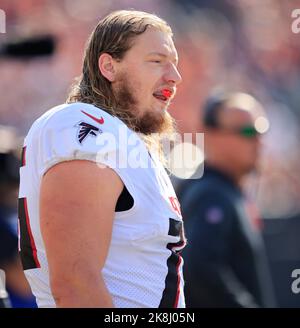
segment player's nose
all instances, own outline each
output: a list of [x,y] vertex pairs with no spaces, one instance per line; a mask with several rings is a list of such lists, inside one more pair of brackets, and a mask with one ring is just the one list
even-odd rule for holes
[[182,78],[179,72],[177,67],[173,64],[171,65],[170,65],[169,69],[166,75],[166,80],[169,82],[171,82],[177,85],[182,81]]

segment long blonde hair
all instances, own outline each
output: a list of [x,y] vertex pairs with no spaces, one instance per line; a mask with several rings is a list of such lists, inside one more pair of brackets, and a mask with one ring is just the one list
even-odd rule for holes
[[[115,96],[113,92],[111,82],[102,75],[98,67],[98,62],[99,56],[103,53],[108,53],[116,60],[121,60],[129,49],[133,46],[134,38],[146,31],[148,27],[153,27],[167,33],[172,37],[173,35],[171,28],[164,20],[153,14],[140,11],[130,10],[121,10],[113,12],[101,20],[90,35],[85,48],[82,73],[75,81],[72,86],[66,101],[67,103],[80,102],[88,103],[104,110],[110,114],[119,118],[131,129],[135,131],[136,123],[135,118],[130,111],[130,108],[120,108],[117,103]],[[157,150],[161,161],[166,163],[160,143],[160,139],[156,134],[151,135],[141,135],[148,148]],[[175,131],[175,123],[172,117],[166,112],[166,128],[164,133],[171,133]]]
[[155,15],[140,11],[128,10],[121,10],[113,12],[100,21],[91,34],[87,42],[84,55],[82,74],[76,80],[72,86],[66,101],[67,103],[82,102],[92,104],[106,111],[110,114],[119,118],[130,128],[134,128],[134,123],[131,116],[125,112],[130,109],[118,108],[116,100],[112,89],[111,82],[102,75],[98,67],[98,62],[99,56],[103,53],[107,53],[117,60],[121,60],[125,54],[132,46],[135,37],[145,32],[149,25],[172,35],[172,31],[169,25],[163,20]]

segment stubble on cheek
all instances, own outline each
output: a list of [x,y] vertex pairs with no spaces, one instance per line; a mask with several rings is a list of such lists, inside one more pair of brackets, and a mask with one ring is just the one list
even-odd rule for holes
[[160,111],[156,111],[151,108],[138,108],[139,104],[137,98],[140,91],[137,83],[137,86],[133,86],[134,84],[132,80],[126,74],[122,73],[118,78],[118,82],[115,86],[115,95],[117,103],[118,108],[125,117],[131,121],[131,128],[135,131],[147,135],[153,133],[160,133],[169,132],[174,130],[174,126],[173,121],[171,117],[165,109],[161,109]]

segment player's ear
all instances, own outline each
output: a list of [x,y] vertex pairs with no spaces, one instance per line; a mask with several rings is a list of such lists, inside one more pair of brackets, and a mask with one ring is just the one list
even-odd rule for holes
[[115,61],[111,55],[107,53],[104,53],[100,55],[98,62],[98,66],[100,71],[103,76],[111,82],[114,82],[115,78]]

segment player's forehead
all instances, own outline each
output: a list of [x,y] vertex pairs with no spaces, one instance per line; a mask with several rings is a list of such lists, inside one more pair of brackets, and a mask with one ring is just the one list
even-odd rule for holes
[[169,32],[156,28],[152,27],[148,27],[145,32],[137,36],[134,41],[132,47],[129,51],[133,52],[138,53],[144,56],[163,56],[171,58],[178,61],[178,55],[172,36]]

